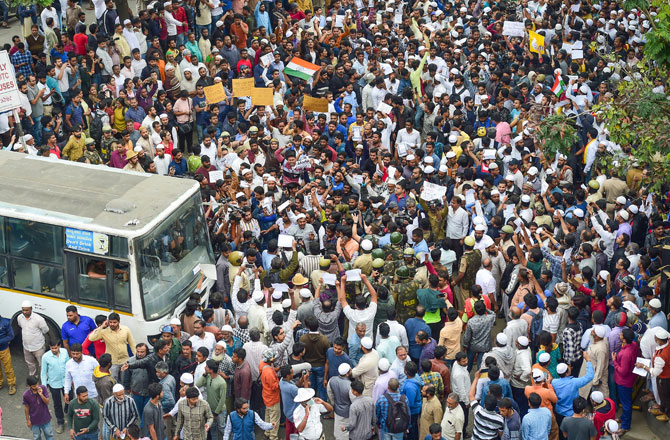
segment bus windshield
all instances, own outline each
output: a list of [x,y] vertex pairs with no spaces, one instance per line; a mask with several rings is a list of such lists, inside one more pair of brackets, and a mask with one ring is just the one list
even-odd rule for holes
[[144,315],[146,320],[153,320],[172,312],[175,305],[183,300],[191,293],[190,289],[201,275],[193,269],[200,263],[214,264],[213,253],[208,239],[205,218],[200,205],[199,196],[197,194],[171,215],[153,231],[137,241],[138,257],[144,306]]

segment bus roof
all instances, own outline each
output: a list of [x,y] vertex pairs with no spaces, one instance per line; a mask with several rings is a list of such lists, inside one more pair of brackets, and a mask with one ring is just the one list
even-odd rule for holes
[[[31,156],[14,152],[0,151],[0,215],[19,218],[121,236],[130,237],[144,234],[198,191],[199,184],[194,180],[123,171],[113,168]],[[111,207],[124,212],[113,212],[106,209]]]

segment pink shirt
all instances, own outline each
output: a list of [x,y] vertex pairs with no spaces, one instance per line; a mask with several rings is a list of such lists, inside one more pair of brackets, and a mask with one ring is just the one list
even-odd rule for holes
[[187,98],[186,100],[179,98],[181,99],[177,99],[173,107],[173,112],[187,112],[187,114],[183,114],[176,117],[177,122],[181,124],[181,123],[185,123],[190,121],[191,116],[192,106],[191,98]]

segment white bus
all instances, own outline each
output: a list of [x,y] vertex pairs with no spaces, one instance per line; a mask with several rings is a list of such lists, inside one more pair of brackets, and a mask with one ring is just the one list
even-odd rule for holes
[[[200,196],[199,185],[196,181],[120,170],[0,151],[0,315],[13,320],[14,328],[23,300],[33,303],[33,310],[46,318],[53,336],[60,335],[60,328],[66,320],[66,307],[71,304],[77,306],[79,313],[92,317],[113,312],[121,314],[121,323],[130,327],[137,342],[150,340],[159,333],[159,328],[181,312],[200,279],[202,265],[215,264]],[[206,293],[216,280],[205,278],[202,291]]]

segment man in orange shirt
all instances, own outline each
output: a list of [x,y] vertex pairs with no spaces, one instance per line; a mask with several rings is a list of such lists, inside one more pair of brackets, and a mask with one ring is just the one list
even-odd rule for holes
[[[551,356],[545,352],[540,354],[538,358],[538,362],[532,365],[531,371],[538,370],[544,373],[547,384],[552,382],[553,378],[547,367],[548,367],[551,361]],[[536,384],[533,377],[531,374],[531,384]]]
[[528,398],[532,393],[536,393],[542,398],[542,402],[541,406],[550,410],[552,414],[552,423],[549,435],[549,440],[557,440],[559,432],[558,429],[558,425],[553,410],[554,405],[557,403],[557,396],[551,384],[546,381],[547,375],[548,374],[538,369],[533,366],[532,372],[531,376],[533,380],[533,385],[526,386],[525,391],[525,396]]
[[277,355],[275,349],[267,349],[262,354],[262,361],[259,366],[260,372],[260,377],[262,385],[262,396],[266,409],[265,417],[267,423],[272,423],[274,427],[270,430],[265,432],[266,437],[272,440],[277,440],[281,413],[280,398],[281,394],[277,372],[280,367],[274,365]]
[[243,21],[243,17],[239,14],[234,14],[234,22],[230,26],[230,34],[236,38],[233,38],[233,43],[240,49],[246,49],[247,45],[247,41],[249,30],[249,26]]

